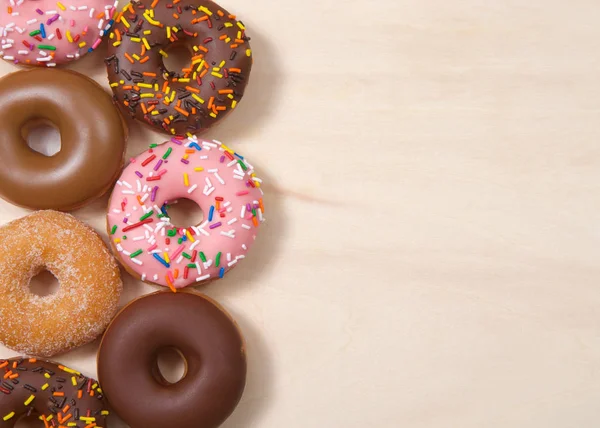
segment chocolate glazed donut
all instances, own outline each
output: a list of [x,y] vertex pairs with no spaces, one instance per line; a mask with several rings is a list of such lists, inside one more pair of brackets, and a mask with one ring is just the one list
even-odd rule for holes
[[[0,79],[0,115],[6,119],[0,127],[0,161],[3,166],[0,170],[0,197],[16,205],[33,209],[52,209],[64,211],[78,208],[104,194],[115,182],[122,168],[126,141],[126,128],[109,95],[94,81],[75,72],[50,69],[33,69],[12,73]],[[51,124],[59,130],[61,137],[61,150],[55,155],[48,157],[31,149],[25,140],[28,127],[41,122]]]
[[[117,104],[125,114],[148,124],[157,130],[173,135],[199,134],[215,124],[236,107],[244,93],[252,66],[252,53],[244,24],[214,2],[207,0],[139,0],[126,5],[116,20],[110,35],[108,54],[106,61],[109,79]],[[167,70],[162,60],[174,46],[184,46],[190,54],[188,65],[181,70]]]
[[[158,292],[138,299],[127,305],[110,324],[102,340],[98,356],[98,373],[105,395],[114,411],[132,428],[216,428],[231,414],[239,401],[245,386],[246,370],[245,345],[236,325],[227,313],[208,297],[190,292]],[[157,363],[157,352],[163,348],[175,348],[186,362],[186,373],[178,383],[170,384],[160,373]]]

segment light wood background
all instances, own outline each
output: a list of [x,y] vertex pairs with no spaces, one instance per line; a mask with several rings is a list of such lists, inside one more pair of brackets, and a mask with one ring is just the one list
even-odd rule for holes
[[[255,54],[255,66],[246,97],[236,112],[208,134],[249,156],[265,180],[268,223],[247,260],[226,278],[202,289],[232,312],[248,340],[249,380],[242,403],[223,428],[449,428],[583,428],[600,426],[600,3],[596,0],[453,0],[307,1],[223,0],[222,5],[245,20]],[[95,376],[96,343],[55,358]],[[94,77],[107,88],[102,49],[71,67]],[[74,214],[103,233],[106,198]],[[163,137],[133,123],[128,155]],[[152,289],[124,275],[123,303]],[[26,211],[1,202],[0,219],[6,221],[26,215]],[[16,70],[11,64],[0,65],[2,74]],[[15,355],[0,347],[0,356]]]

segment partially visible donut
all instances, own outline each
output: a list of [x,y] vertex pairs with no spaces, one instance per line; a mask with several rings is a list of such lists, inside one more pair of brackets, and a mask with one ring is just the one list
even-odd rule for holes
[[102,391],[97,382],[93,379],[85,376],[79,372],[59,364],[34,358],[18,357],[0,361],[0,428],[12,428],[22,416],[37,415],[44,427],[107,428],[106,418],[109,413]]
[[[98,376],[111,407],[131,428],[158,428],[173,427],[216,428],[233,412],[243,393],[246,376],[246,356],[244,342],[235,322],[218,304],[206,296],[187,292],[178,293],[158,292],[137,299],[127,305],[111,323],[103,337],[98,354]],[[174,348],[184,358],[186,370],[183,379],[171,385],[161,374],[157,364],[157,353],[164,348]]]
[[[65,211],[81,207],[98,198],[112,187],[122,169],[127,133],[123,121],[109,96],[96,82],[78,73],[54,69],[30,69],[9,74],[0,79],[0,117],[7,118],[0,126],[0,161],[4,167],[0,169],[0,197],[14,204],[33,209],[53,209]],[[61,150],[53,156],[45,156],[28,147],[25,134],[29,125],[37,124],[41,121],[57,127],[61,137]]]
[[[126,5],[118,16],[110,35],[108,54],[106,61],[110,85],[113,90],[117,104],[125,114],[150,125],[155,129],[169,134],[183,136],[196,135],[208,129],[226,116],[241,100],[248,81],[252,65],[252,53],[244,24],[211,0],[185,0],[174,2],[167,0],[140,0]],[[174,46],[184,46],[189,52],[189,64],[183,70],[167,70],[162,60]]]
[[0,54],[4,60],[20,64],[51,67],[73,61],[94,50],[98,47],[105,32],[111,27],[117,3],[110,0],[35,0],[6,0],[0,8],[0,32],[2,44]]
[[[116,257],[130,273],[144,281],[176,289],[221,277],[243,260],[257,235],[263,220],[264,206],[260,180],[248,160],[220,142],[196,139],[173,139],[161,145],[154,146],[136,157],[124,170],[113,191],[109,204],[107,225]],[[182,198],[192,199],[203,210],[204,220],[201,224],[178,228],[172,224],[168,212],[168,205]]]
[[[42,356],[50,356],[90,342],[103,332],[116,311],[122,284],[116,263],[97,233],[70,215],[53,211],[39,211],[0,227],[0,339],[0,343],[21,353]],[[59,287],[57,293],[42,297],[31,293],[29,287],[30,279],[43,270],[48,270],[58,279]]]

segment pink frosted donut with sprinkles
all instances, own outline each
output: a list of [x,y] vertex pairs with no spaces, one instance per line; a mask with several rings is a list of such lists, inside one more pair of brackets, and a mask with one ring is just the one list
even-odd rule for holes
[[[255,239],[264,217],[262,182],[255,174],[253,166],[243,157],[216,140],[209,141],[192,137],[188,139],[173,138],[162,145],[151,145],[150,149],[131,160],[116,185],[109,203],[107,226],[113,249],[118,259],[129,273],[143,281],[169,287],[171,291],[221,277],[243,259]],[[183,228],[173,226],[168,214],[169,204],[183,198],[192,200],[203,210],[204,220],[201,224]]]
[[117,4],[106,0],[4,0],[0,12],[0,21],[1,43],[0,56],[5,60],[17,64],[52,67],[75,60],[98,47],[104,34],[111,28]]

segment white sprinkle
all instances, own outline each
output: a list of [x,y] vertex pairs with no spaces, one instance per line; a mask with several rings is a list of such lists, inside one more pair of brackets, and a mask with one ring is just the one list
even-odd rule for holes
[[52,33],[47,37],[47,40],[51,40],[54,39],[55,35],[56,34]]
[[117,209],[113,209],[112,212],[117,214],[121,213],[121,211]]
[[231,253],[227,253],[227,261],[230,262],[231,260]]
[[199,159],[204,160],[208,159],[208,156],[207,155],[203,155],[199,157],[201,158]]
[[122,190],[122,194],[133,195],[136,193],[132,190]]
[[228,207],[226,210],[227,213],[229,213],[233,211],[233,208],[232,207]]
[[215,172],[214,175],[221,184],[224,185],[225,183],[225,181],[220,177],[218,173]]
[[59,13],[55,10],[49,10],[45,12],[47,16],[48,15],[56,15],[54,14]]
[[237,263],[237,259],[234,260],[228,263],[228,267],[230,267]]
[[147,200],[150,195],[148,194],[150,193],[145,193],[140,200],[143,203]]
[[216,144],[205,141],[202,144],[210,147],[217,148],[217,145]]
[[37,22],[37,20],[38,19],[34,18],[32,19],[31,19],[25,22],[30,25],[33,24]]
[[128,257],[131,253],[125,250],[121,251],[123,252],[123,254],[127,255]]
[[122,252],[123,250],[123,246],[122,248],[121,244],[117,244],[116,247],[119,252]]
[[243,176],[235,175],[233,177],[234,179],[243,180],[244,178]]
[[75,11],[78,9],[74,6],[72,5],[68,8],[71,8],[69,9]]
[[131,239],[134,241],[140,241],[146,239],[145,236],[139,236]]
[[156,274],[153,276],[153,280],[156,281],[158,280],[158,274]]
[[117,183],[120,187],[121,186],[124,184],[119,180],[118,179]]
[[144,184],[142,191],[144,193],[146,193],[149,189],[148,185]]
[[212,184],[212,183],[208,177],[205,177],[205,181],[207,186],[210,187],[214,186]]
[[245,250],[247,250],[247,246],[244,244],[242,244],[241,247]]
[[213,168],[215,169],[208,169],[207,172],[210,173],[214,173],[218,172],[218,168]]
[[195,263],[198,274],[201,274],[202,273],[200,265],[200,264],[198,261],[196,262]]
[[77,7],[77,10],[81,11],[82,10],[87,10],[88,8],[88,6],[84,6],[86,5]]
[[245,229],[250,230],[251,228],[250,226],[246,224],[242,224],[241,227]]
[[227,165],[227,167],[230,167],[236,164],[237,162],[237,160],[233,159],[235,160],[230,161]]
[[132,186],[132,185],[125,181],[123,181],[123,184],[130,189],[134,188]]
[[232,202],[228,201],[224,203],[223,206],[224,207],[226,208],[227,207],[232,204],[230,203]]
[[246,205],[242,205],[240,217],[243,219],[245,217],[246,211]]
[[137,191],[137,192],[141,192],[141,187],[142,189],[141,183],[139,179],[136,179]]
[[234,223],[238,220],[237,218],[233,218],[226,223],[229,225],[230,225]]
[[261,222],[263,222],[263,216],[262,211],[259,207],[257,210],[260,223]]
[[189,193],[187,194],[190,194],[196,190],[198,186],[199,185],[195,184],[189,188],[187,192]]
[[210,274],[207,274],[196,278],[196,281],[199,282],[203,281],[209,278],[210,278]]
[[99,20],[97,28],[100,29],[102,28],[104,21],[104,19],[100,19],[100,22]]
[[230,234],[226,232],[221,231],[220,233],[223,237],[224,236],[231,238],[231,239],[235,239],[235,235],[231,234]]
[[194,241],[190,247],[190,251],[191,249],[193,252],[194,248],[201,242],[198,240],[195,241],[195,243]]
[[9,43],[10,44],[4,44],[1,46],[3,50],[4,49],[8,49],[12,47],[13,45]]
[[20,55],[26,55],[31,51],[25,50],[19,50],[18,53]]
[[155,249],[153,250],[149,253],[154,254],[158,254],[164,252],[158,249]]
[[144,281],[145,281],[146,277],[146,276],[145,272],[143,275],[142,273],[141,280]]
[[142,262],[136,258],[131,258],[130,260],[134,263],[138,265],[143,265],[143,262]]
[[247,256],[243,255],[239,255],[235,257],[237,258],[235,259],[243,259]]
[[17,31],[21,34],[22,34],[26,31],[25,30],[19,27],[16,27]]

